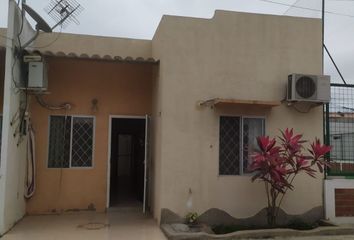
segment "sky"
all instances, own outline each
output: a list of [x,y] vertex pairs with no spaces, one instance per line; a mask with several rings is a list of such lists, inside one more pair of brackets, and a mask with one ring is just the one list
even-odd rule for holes
[[[321,14],[322,0],[76,0],[85,8],[78,18],[80,25],[73,23],[63,30],[63,32],[97,35],[132,38],[143,39],[152,39],[155,31],[163,15],[171,15],[186,16],[204,18],[212,18],[216,9],[257,13],[298,16],[320,18]],[[348,84],[354,82],[354,0],[326,0],[325,37],[325,42]],[[55,24],[43,9],[49,4],[50,0],[27,0],[26,2],[35,10],[52,26]],[[332,82],[341,82],[338,74],[327,56],[325,56],[325,73],[332,75]],[[8,0],[0,0],[0,27],[6,27],[7,21],[7,10]]]

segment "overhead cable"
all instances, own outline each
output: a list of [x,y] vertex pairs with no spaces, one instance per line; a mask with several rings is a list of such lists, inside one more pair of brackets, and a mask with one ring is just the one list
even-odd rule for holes
[[[282,3],[270,0],[257,0],[260,1],[268,3],[280,5],[295,8],[305,10],[317,12],[321,12],[323,11],[318,9],[307,7],[297,6],[291,5],[293,4]],[[352,15],[341,13],[330,11],[325,11],[325,13],[326,13],[339,16],[343,16],[347,17],[354,18],[354,15]]]

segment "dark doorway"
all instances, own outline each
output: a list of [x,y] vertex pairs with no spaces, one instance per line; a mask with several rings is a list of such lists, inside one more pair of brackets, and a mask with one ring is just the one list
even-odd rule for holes
[[110,207],[135,207],[142,206],[144,195],[144,169],[145,147],[145,119],[116,118],[112,118],[111,133],[111,156],[110,161],[111,165],[110,170]]

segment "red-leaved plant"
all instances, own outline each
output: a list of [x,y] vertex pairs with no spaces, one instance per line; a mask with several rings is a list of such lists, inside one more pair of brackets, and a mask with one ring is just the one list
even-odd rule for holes
[[318,171],[322,173],[325,167],[330,167],[329,162],[325,159],[325,155],[331,150],[331,146],[322,145],[317,138],[310,146],[306,155],[304,152],[304,144],[308,141],[302,140],[302,135],[293,133],[293,129],[286,129],[285,131],[281,131],[281,135],[279,138],[280,142],[278,146],[275,138],[271,139],[267,136],[261,136],[257,138],[258,145],[260,150],[253,155],[252,160],[253,160],[249,168],[250,172],[255,173],[251,181],[259,180],[264,182],[268,203],[268,224],[272,226],[276,225],[276,221],[281,204],[285,195],[289,189],[294,190],[293,182],[296,176],[300,173],[305,173],[314,178],[316,177],[316,172]]

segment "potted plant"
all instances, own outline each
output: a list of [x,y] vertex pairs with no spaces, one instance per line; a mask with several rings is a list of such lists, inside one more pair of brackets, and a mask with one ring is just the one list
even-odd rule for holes
[[199,216],[197,212],[190,212],[186,215],[185,220],[186,218],[186,223],[189,225],[196,225],[197,223],[198,216]]

